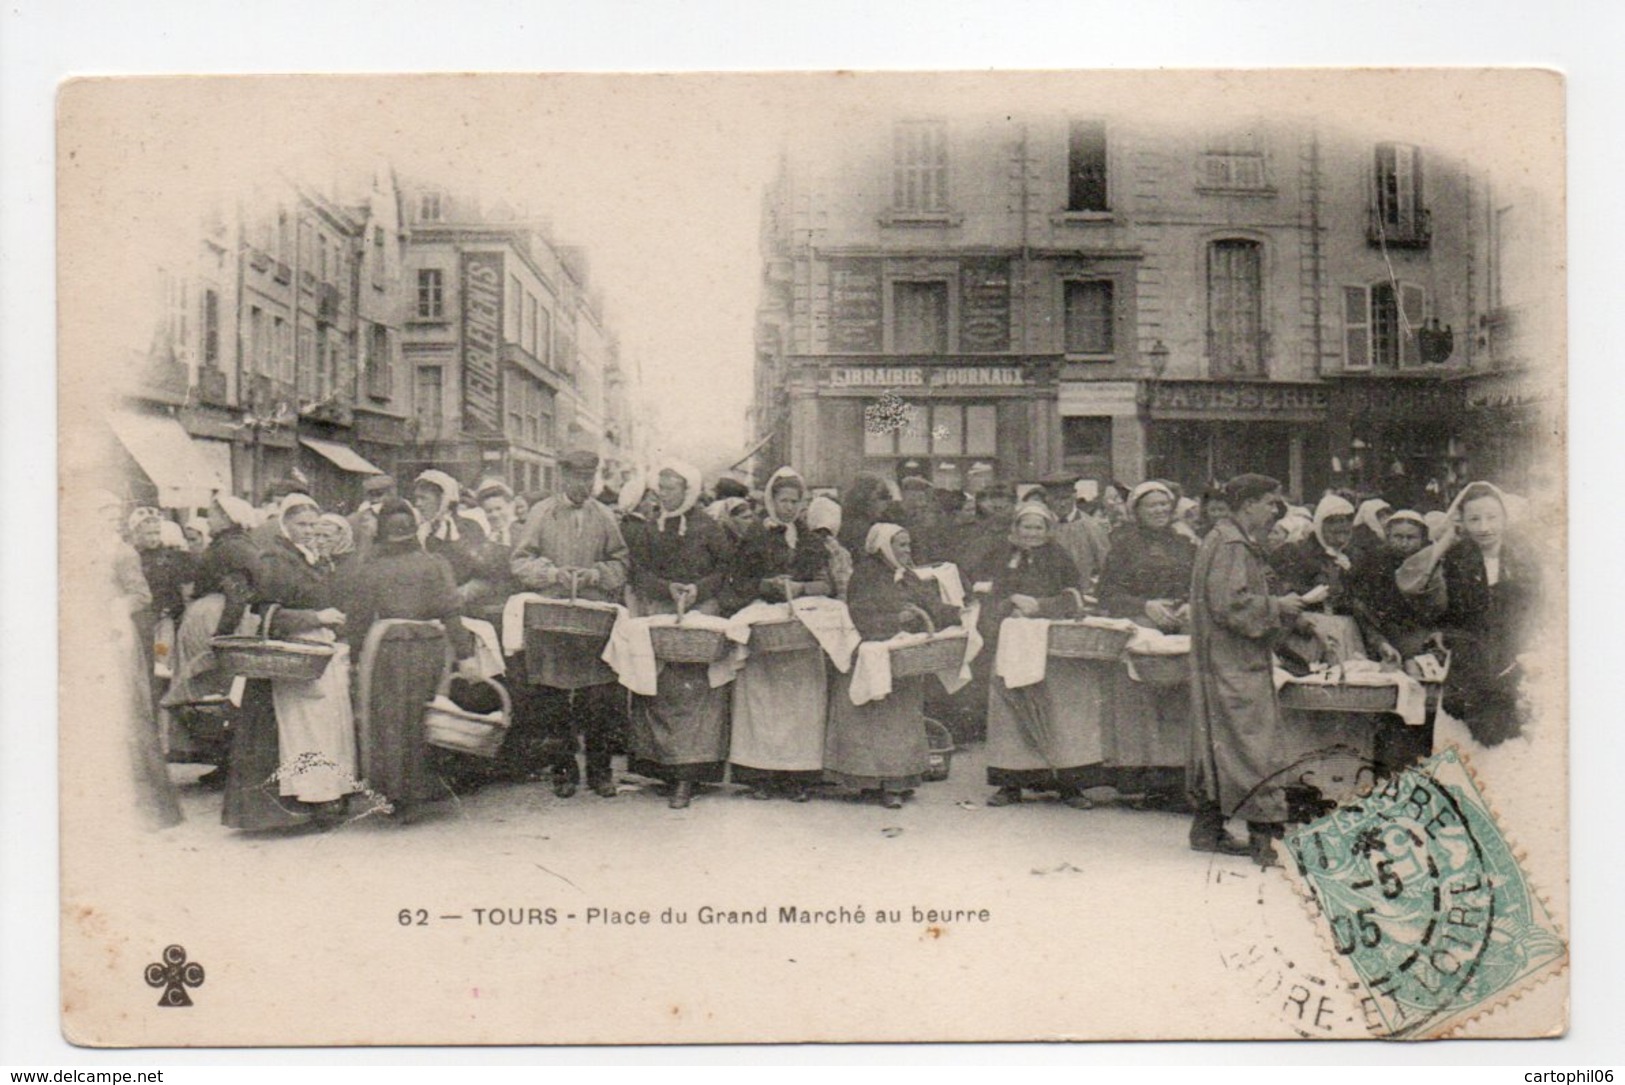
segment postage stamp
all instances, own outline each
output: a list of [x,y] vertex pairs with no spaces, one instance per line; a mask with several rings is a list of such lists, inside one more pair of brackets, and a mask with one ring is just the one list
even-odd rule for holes
[[1470,770],[1453,747],[1388,780],[1372,792],[1287,835],[1286,844],[1337,953],[1369,998],[1374,1031],[1391,1038],[1422,1039],[1447,1035],[1470,1018],[1489,1011],[1566,965],[1567,948],[1550,913],[1530,884]]

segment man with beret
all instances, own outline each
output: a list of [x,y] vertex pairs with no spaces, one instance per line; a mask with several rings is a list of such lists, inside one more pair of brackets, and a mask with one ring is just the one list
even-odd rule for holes
[[363,482],[363,501],[348,518],[358,562],[365,560],[376,537],[379,512],[384,504],[398,496],[396,479],[389,474],[369,475]]
[[[581,778],[576,753],[584,738],[587,784],[602,798],[614,798],[616,791],[611,762],[620,688],[615,672],[599,658],[602,645],[590,639],[548,634],[544,639],[537,673],[526,673],[524,656],[510,658],[509,665],[517,668],[516,724],[524,727],[514,756],[527,757],[525,733],[544,736],[542,756],[551,772],[554,791],[561,799],[575,795]],[[599,458],[590,450],[573,450],[560,457],[561,492],[534,505],[518,532],[509,565],[519,589],[553,597],[568,597],[574,580],[578,599],[619,602],[628,577],[628,549],[613,512],[591,496]]]
[[[1193,850],[1231,854],[1251,853],[1260,866],[1278,865],[1273,844],[1287,821],[1285,782],[1272,779],[1285,766],[1287,742],[1273,678],[1273,647],[1295,623],[1305,604],[1297,594],[1276,594],[1263,544],[1280,511],[1280,482],[1264,475],[1242,474],[1225,485],[1225,496],[1231,515],[1217,523],[1202,542],[1193,571],[1191,592],[1193,737],[1187,783],[1197,810],[1189,837]],[[1246,845],[1228,836],[1224,822],[1232,816],[1247,819],[1250,836]]]

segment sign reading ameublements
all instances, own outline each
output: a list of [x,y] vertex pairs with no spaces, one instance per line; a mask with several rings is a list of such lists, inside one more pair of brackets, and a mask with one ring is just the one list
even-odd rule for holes
[[462,262],[463,298],[462,321],[463,356],[462,377],[464,428],[479,432],[499,432],[501,427],[500,378],[500,339],[502,324],[503,284],[503,253],[463,253]]
[[1028,386],[1028,382],[1022,368],[1011,366],[933,368],[917,366],[883,367],[849,367],[838,366],[827,369],[828,385],[833,388],[894,388],[951,387],[984,389],[989,388],[1016,388]]

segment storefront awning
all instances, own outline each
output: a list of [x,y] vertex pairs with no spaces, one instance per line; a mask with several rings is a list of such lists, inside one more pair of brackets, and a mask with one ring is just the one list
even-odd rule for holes
[[342,470],[362,474],[380,475],[386,473],[347,446],[338,443],[311,438],[301,438],[301,443],[326,459]]
[[231,493],[230,480],[219,473],[175,418],[113,410],[106,417],[114,433],[157,489],[159,505],[170,508],[197,508],[207,505],[216,490]]

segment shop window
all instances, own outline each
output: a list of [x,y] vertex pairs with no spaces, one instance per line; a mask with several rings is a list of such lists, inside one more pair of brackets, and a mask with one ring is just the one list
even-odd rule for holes
[[1098,120],[1073,121],[1070,126],[1068,145],[1068,199],[1067,210],[1073,212],[1104,212],[1109,210],[1107,180],[1107,144],[1105,123]]
[[1265,335],[1262,316],[1262,246],[1258,242],[1241,239],[1223,239],[1211,243],[1208,252],[1208,355],[1213,376],[1263,376]]
[[993,457],[997,455],[997,407],[992,404],[943,404],[910,403],[895,427],[865,426],[864,453],[869,457],[915,456],[948,457],[966,456]]
[[1062,418],[1063,459],[1069,464],[1093,460],[1102,460],[1109,465],[1111,453],[1112,435],[1112,418],[1108,416],[1070,416]]
[[415,417],[418,423],[420,439],[437,439],[441,429],[443,410],[443,369],[439,366],[419,366],[415,373],[414,403]]
[[1421,150],[1414,145],[1399,143],[1378,143],[1375,148],[1374,187],[1368,238],[1373,245],[1423,248],[1429,244],[1431,237],[1430,217],[1423,201],[1423,164]]
[[1064,320],[1065,352],[1070,355],[1110,356],[1114,348],[1113,305],[1113,283],[1108,280],[1069,281],[1064,284]]
[[948,352],[949,305],[948,283],[940,281],[901,281],[893,283],[893,352],[908,354],[943,354]]
[[1379,369],[1391,370],[1418,367],[1422,362],[1419,335],[1425,320],[1427,304],[1425,288],[1414,284],[1385,281],[1368,286],[1345,286],[1344,291],[1345,367],[1352,370]]
[[893,208],[900,211],[923,212],[941,212],[947,210],[947,151],[946,122],[939,120],[907,120],[894,125]]
[[417,287],[417,317],[424,319],[440,319],[444,317],[443,270],[439,269],[423,269],[418,272]]
[[993,457],[997,452],[997,407],[991,404],[966,405],[965,442],[965,454],[973,456]]

